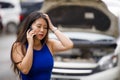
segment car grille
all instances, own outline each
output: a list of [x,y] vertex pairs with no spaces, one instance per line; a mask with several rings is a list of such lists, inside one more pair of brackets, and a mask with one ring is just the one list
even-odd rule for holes
[[98,65],[95,63],[75,63],[63,62],[65,63],[59,62],[55,62],[54,67],[52,73],[52,74],[59,75],[64,75],[77,76],[82,76],[92,74]]

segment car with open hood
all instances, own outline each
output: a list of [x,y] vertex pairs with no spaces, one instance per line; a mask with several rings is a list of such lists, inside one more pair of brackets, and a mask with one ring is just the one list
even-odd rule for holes
[[[119,78],[120,72],[119,61],[119,57],[120,53],[116,51],[117,44],[117,40],[119,35],[119,30],[118,17],[114,15],[114,14],[110,12],[105,3],[100,0],[45,0],[41,9],[40,8],[40,12],[42,12],[46,13],[50,16],[51,20],[55,26],[57,26],[59,30],[60,30],[72,40],[74,44],[74,47],[70,50],[58,53],[54,56],[54,67],[52,73],[52,80],[115,80]],[[56,38],[55,34],[51,33],[50,34],[49,38]]]

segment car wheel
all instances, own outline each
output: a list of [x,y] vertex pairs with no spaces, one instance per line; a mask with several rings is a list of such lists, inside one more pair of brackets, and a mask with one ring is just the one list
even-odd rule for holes
[[7,25],[6,32],[9,33],[16,33],[17,29],[17,25],[14,23],[8,23]]
[[0,25],[0,35],[2,33],[3,29],[2,25]]

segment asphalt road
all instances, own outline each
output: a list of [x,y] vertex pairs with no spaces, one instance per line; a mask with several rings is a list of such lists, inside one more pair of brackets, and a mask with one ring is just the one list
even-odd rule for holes
[[0,35],[0,80],[18,80],[16,76],[12,70],[11,65],[10,54],[11,46],[13,42],[15,39],[15,35]]

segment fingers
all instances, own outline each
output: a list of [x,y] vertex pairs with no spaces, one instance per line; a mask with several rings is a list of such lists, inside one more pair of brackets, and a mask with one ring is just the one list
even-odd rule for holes
[[30,30],[30,28],[27,32],[27,36],[29,37],[30,35],[32,37],[36,34],[34,30]]
[[53,25],[48,15],[44,13],[43,15],[45,15],[49,23],[50,28],[50,30],[52,26],[53,28]]
[[42,14],[45,15],[47,17],[49,16],[45,13]]
[[42,15],[46,16],[46,17],[48,20],[49,22],[50,19],[48,15],[48,14],[43,13],[45,14]]

